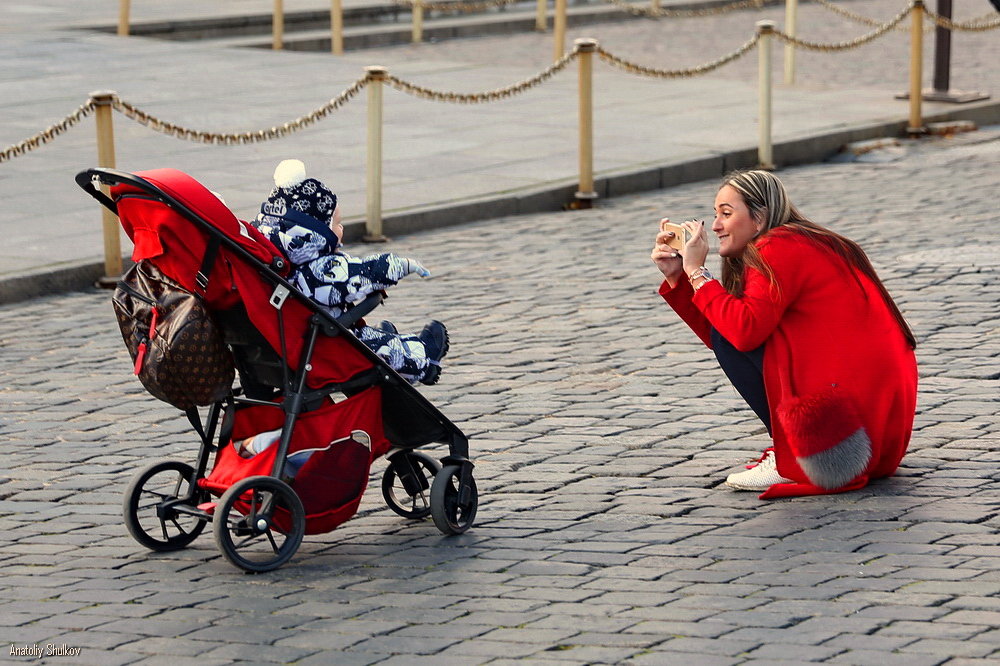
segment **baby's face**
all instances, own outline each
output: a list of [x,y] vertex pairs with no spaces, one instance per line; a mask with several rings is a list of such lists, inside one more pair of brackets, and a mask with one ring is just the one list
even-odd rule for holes
[[330,228],[337,237],[339,242],[343,243],[344,228],[341,222],[341,212],[340,213],[339,203],[333,214],[329,226]]

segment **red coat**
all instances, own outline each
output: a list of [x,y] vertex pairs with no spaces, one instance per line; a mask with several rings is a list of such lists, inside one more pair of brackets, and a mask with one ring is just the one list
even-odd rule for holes
[[[777,289],[757,270],[747,268],[743,297],[731,296],[718,281],[709,281],[695,293],[686,279],[672,289],[665,280],[659,291],[665,300],[710,348],[710,325],[741,351],[750,351],[765,343],[763,367],[778,473],[797,483],[773,485],[761,498],[841,492],[862,487],[872,478],[886,477],[895,471],[909,443],[916,407],[917,373],[915,355],[875,285],[860,272],[854,271],[864,287],[859,286],[845,263],[830,250],[794,232],[778,228],[756,242],[762,256],[773,271]],[[796,461],[776,412],[783,400],[822,391],[835,384],[852,398],[873,445],[869,469],[846,486],[830,491],[811,484]]]

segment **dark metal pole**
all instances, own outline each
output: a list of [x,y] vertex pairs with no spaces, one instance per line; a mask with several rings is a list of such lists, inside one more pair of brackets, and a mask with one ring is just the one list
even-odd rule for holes
[[[976,91],[962,91],[950,90],[950,74],[951,30],[938,25],[935,31],[935,48],[933,86],[930,90],[924,90],[922,96],[923,100],[930,101],[956,103],[965,103],[988,99],[991,95]],[[952,16],[953,0],[937,0],[937,14],[950,20]],[[1000,0],[989,0],[996,6],[1000,6]]]
[[[935,60],[933,84],[934,91],[938,93],[947,93],[949,89],[950,71],[951,30],[937,24],[935,34]],[[937,13],[950,20],[952,16],[952,0],[937,0]]]

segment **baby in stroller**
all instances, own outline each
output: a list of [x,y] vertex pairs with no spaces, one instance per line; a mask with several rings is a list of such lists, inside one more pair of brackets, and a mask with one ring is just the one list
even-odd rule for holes
[[[427,278],[430,272],[415,260],[386,253],[357,258],[342,251],[343,228],[337,197],[322,181],[306,177],[305,165],[300,160],[283,160],[274,171],[275,187],[261,206],[260,212],[253,223],[286,257],[293,267],[289,281],[336,317],[374,292],[388,288],[412,272]],[[352,330],[360,340],[410,383],[436,384],[441,372],[440,362],[449,349],[448,329],[440,322],[432,319],[418,335],[400,334],[391,322],[383,320],[377,328],[360,323]]]

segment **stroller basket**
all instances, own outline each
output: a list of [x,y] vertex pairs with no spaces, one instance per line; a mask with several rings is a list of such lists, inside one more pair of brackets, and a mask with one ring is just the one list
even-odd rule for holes
[[[208,405],[204,420],[197,406],[185,411],[201,442],[195,464],[174,460],[153,463],[134,476],[124,496],[124,518],[130,534],[141,544],[157,552],[186,548],[210,524],[223,557],[248,572],[277,569],[295,554],[305,534],[327,533],[355,515],[367,485],[372,461],[384,455],[389,460],[381,482],[383,497],[392,511],[410,520],[429,517],[444,534],[460,534],[472,527],[479,501],[465,435],[423,396],[353,335],[350,328],[382,301],[377,293],[340,318],[332,317],[285,280],[286,263],[278,251],[251,225],[236,219],[215,195],[187,174],[164,168],[132,174],[108,169],[89,169],[78,174],[75,181],[90,195],[118,215],[125,232],[134,241],[133,261],[146,262],[203,300],[231,355],[239,379],[224,398]],[[448,445],[448,453],[439,460],[414,449],[436,443]]]

